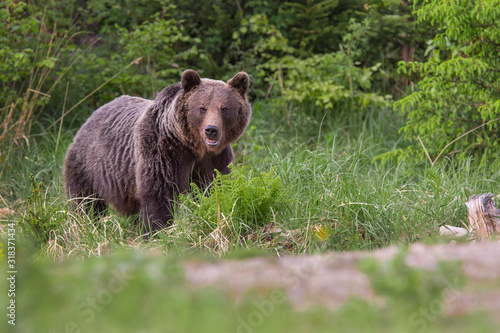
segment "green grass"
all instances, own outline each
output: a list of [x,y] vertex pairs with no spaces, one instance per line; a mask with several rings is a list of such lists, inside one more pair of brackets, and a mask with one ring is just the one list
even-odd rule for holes
[[[242,194],[219,191],[216,198],[210,197],[212,208],[217,217],[209,221],[190,205],[178,205],[174,227],[161,233],[154,241],[140,241],[137,216],[125,217],[110,209],[106,217],[98,221],[76,211],[66,200],[63,189],[62,168],[65,153],[75,131],[64,131],[60,137],[55,129],[42,136],[32,136],[24,149],[14,148],[7,163],[3,162],[4,173],[0,181],[3,204],[17,213],[3,220],[19,220],[31,210],[38,212],[53,225],[57,226],[47,239],[38,241],[41,253],[49,253],[56,257],[72,255],[85,256],[98,255],[112,247],[157,247],[167,252],[190,252],[201,249],[222,256],[234,249],[255,247],[273,253],[311,254],[329,251],[370,250],[396,243],[407,244],[417,241],[432,241],[436,239],[439,226],[446,224],[461,226],[466,220],[466,208],[464,204],[472,194],[495,192],[500,178],[500,174],[476,168],[473,160],[460,164],[447,163],[432,167],[424,163],[416,165],[402,161],[397,164],[382,164],[372,161],[378,154],[401,144],[397,132],[398,125],[391,110],[372,110],[363,114],[342,112],[308,118],[307,108],[295,109],[292,115],[286,114],[270,104],[256,103],[253,119],[246,134],[235,146],[237,163],[246,167],[237,172],[248,181]],[[270,212],[248,220],[233,212],[220,214],[220,203],[243,201],[242,195],[252,192],[252,176],[263,187],[271,185],[261,182],[265,173],[269,183],[275,179],[281,184],[280,197],[268,208]],[[30,180],[32,174],[37,186],[40,181],[43,185],[37,202],[27,202],[33,195]],[[189,195],[186,200],[196,206],[203,202],[204,198]],[[271,223],[280,231],[269,234],[262,230]],[[291,116],[290,125],[270,126],[282,123],[285,118]],[[219,230],[207,229],[207,224],[223,226]],[[34,224],[38,224],[36,214],[31,219]],[[248,208],[251,215],[256,206]]]

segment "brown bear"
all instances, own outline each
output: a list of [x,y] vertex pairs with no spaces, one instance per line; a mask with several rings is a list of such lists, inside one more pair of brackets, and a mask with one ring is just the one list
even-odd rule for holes
[[242,71],[227,82],[201,78],[195,70],[185,70],[182,75],[181,82],[164,88],[154,100],[128,96],[122,96],[96,110],[77,133],[66,155],[64,172],[67,195],[78,203],[83,203],[86,210],[99,214],[111,203],[120,213],[129,214],[139,212],[146,233],[171,225],[173,216],[173,203],[177,194],[187,192],[191,181],[200,186],[207,186],[214,178],[216,169],[225,175],[230,172],[228,166],[235,158],[230,144],[241,137],[250,120],[251,108],[246,95],[249,84],[249,76]]

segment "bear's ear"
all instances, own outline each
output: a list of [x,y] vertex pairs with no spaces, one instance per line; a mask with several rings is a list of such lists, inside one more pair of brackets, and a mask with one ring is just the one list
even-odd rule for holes
[[231,79],[227,82],[230,86],[234,88],[244,97],[244,96],[247,91],[249,87],[250,81],[250,79],[247,73],[243,72],[239,72]]
[[182,75],[181,80],[182,87],[186,92],[189,91],[196,86],[198,86],[201,82],[201,80],[199,74],[195,71],[191,69],[188,69],[184,71]]

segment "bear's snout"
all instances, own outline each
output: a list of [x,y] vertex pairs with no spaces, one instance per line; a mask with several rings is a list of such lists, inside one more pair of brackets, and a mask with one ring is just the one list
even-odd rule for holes
[[207,138],[211,139],[215,139],[218,135],[219,134],[219,130],[218,130],[217,126],[212,125],[208,125],[205,129],[205,133],[207,137]]
[[213,125],[210,125],[206,126],[204,131],[206,136],[206,141],[207,145],[212,146],[217,146],[220,144],[220,140],[219,135],[220,132],[217,126]]

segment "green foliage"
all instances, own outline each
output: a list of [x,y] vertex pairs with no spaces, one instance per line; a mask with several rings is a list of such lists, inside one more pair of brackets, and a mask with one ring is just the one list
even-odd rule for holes
[[[73,68],[69,80],[71,98],[83,98],[82,91],[88,93],[93,91],[91,111],[108,102],[119,95],[124,94],[154,98],[155,94],[165,87],[178,81],[183,70],[189,67],[189,63],[194,60],[203,61],[204,55],[200,54],[197,46],[199,39],[189,37],[184,28],[183,21],[175,18],[177,10],[176,6],[170,0],[152,1],[129,0],[119,0],[103,2],[89,2],[85,10],[91,22],[86,23],[95,30],[102,32],[103,36],[96,36],[89,34],[82,38],[81,43],[91,45],[91,51],[83,55],[77,65]],[[126,19],[122,12],[131,10],[135,6],[141,7],[131,19]],[[100,26],[94,26],[95,22],[100,22]],[[148,9],[142,8],[149,5]],[[102,21],[97,20],[102,16]],[[106,86],[101,87],[104,82]]]
[[365,1],[361,9],[356,7],[351,11],[344,11],[341,15],[351,14],[344,20],[349,23],[341,36],[343,45],[352,45],[355,49],[352,55],[355,60],[360,62],[366,67],[380,62],[382,70],[376,78],[377,86],[388,90],[394,95],[401,96],[401,89],[405,89],[409,82],[401,78],[397,71],[398,61],[417,61],[425,59],[426,42],[433,37],[437,29],[431,27],[427,24],[417,21],[415,17],[411,12],[413,1],[388,0],[384,1]]
[[181,73],[185,68],[188,60],[194,58],[201,62],[205,59],[203,55],[199,53],[196,44],[200,42],[199,38],[191,39],[184,30],[182,21],[178,21],[170,15],[176,10],[176,6],[167,1],[163,1],[162,11],[154,14],[143,22],[129,29],[117,27],[118,42],[122,50],[121,55],[111,58],[119,63],[119,59],[125,59],[129,62],[142,57],[142,60],[136,70],[122,80],[125,85],[153,86],[154,91],[159,91],[168,85],[177,81]]
[[259,61],[267,61],[281,55],[292,52],[295,50],[288,46],[288,41],[283,34],[276,26],[269,22],[267,15],[263,14],[258,14],[241,20],[241,25],[238,31],[233,32],[233,42],[232,47],[239,55],[244,62],[246,59],[255,61],[259,58],[263,58]]
[[231,49],[237,60],[244,68],[248,68],[253,76],[258,78],[257,82],[252,82],[252,93],[259,97],[263,97],[269,94],[268,86],[271,86],[276,79],[276,75],[279,70],[279,64],[280,60],[283,56],[292,54],[296,50],[288,45],[288,40],[280,30],[273,24],[269,20],[266,14],[257,14],[242,19],[241,24],[238,30],[233,32],[232,39]]
[[302,54],[324,50],[325,41],[332,35],[334,28],[330,21],[334,15],[334,9],[339,5],[339,0],[325,0],[321,1],[313,0],[306,0],[302,1],[295,1],[285,2],[282,14],[288,27],[289,37],[293,43],[293,47],[300,49]]
[[416,11],[419,21],[438,25],[442,30],[429,45],[430,58],[426,63],[419,62],[399,63],[399,73],[418,75],[422,78],[418,85],[418,90],[394,104],[394,108],[407,118],[407,124],[401,129],[410,144],[408,148],[387,154],[384,158],[395,156],[401,157],[406,155],[416,161],[426,158],[433,164],[441,157],[446,155],[462,162],[472,156],[482,164],[495,168],[500,165],[500,139],[497,133],[500,125],[500,63],[498,55],[498,48],[500,41],[500,2],[497,0],[485,2],[463,1],[422,1]]
[[166,12],[166,7],[170,4],[170,0],[87,0],[80,10],[82,18],[89,27],[96,26],[99,34],[114,33],[114,27],[118,26],[130,29],[139,25],[150,18]]
[[27,3],[11,0],[7,0],[0,8],[0,20],[2,23],[0,26],[0,42],[3,46],[0,50],[0,57],[2,60],[0,63],[0,81],[2,84],[2,92],[0,102],[5,105],[8,95],[6,94],[9,89],[15,89],[16,83],[25,78],[29,73],[32,67],[32,58],[35,46],[29,39],[24,37],[28,34],[35,35],[39,32],[40,24],[38,16],[25,16],[25,12],[30,10],[31,8]]
[[33,236],[36,241],[41,244],[47,243],[50,238],[50,234],[54,231],[57,230],[66,217],[66,212],[62,210],[54,204],[50,202],[50,198],[44,191],[44,187],[41,182],[37,185],[32,174],[30,177],[32,191],[30,196],[27,199],[27,204],[28,208],[26,213],[21,219],[19,223],[24,232],[31,236]]
[[384,97],[370,91],[372,84],[372,74],[380,69],[380,63],[368,68],[358,67],[346,52],[339,51],[335,53],[319,54],[303,59],[289,57],[281,59],[281,65],[286,74],[283,80],[283,99],[298,105],[305,104],[312,104],[323,113],[337,109],[340,101],[347,101],[354,110],[363,110],[369,107],[383,107],[389,105],[390,96]]
[[[356,46],[354,42],[357,38],[356,33],[349,33],[344,38],[346,48],[336,52],[309,55],[302,49],[297,49],[289,45],[289,41],[277,27],[269,21],[267,15],[261,14],[242,20],[240,30],[234,32],[232,48],[239,53],[243,63],[252,69],[256,76],[262,79],[262,83],[267,83],[268,87],[260,84],[256,89],[267,97],[274,91],[277,102],[282,104],[313,105],[324,111],[319,113],[320,118],[327,111],[338,108],[339,101],[347,101],[353,109],[361,109],[371,106],[387,106],[391,96],[384,97],[372,91],[373,74],[380,72],[381,62],[369,67],[360,67],[361,63],[355,60]],[[301,8],[302,5],[294,6],[287,4],[295,8]],[[315,11],[327,4],[322,4]],[[246,44],[253,45],[247,49]]]
[[45,78],[52,70],[58,58],[57,52],[50,52],[50,41],[45,38],[47,34],[40,31],[42,18],[40,14],[35,12],[34,6],[21,2],[8,0],[0,6],[0,42],[1,46],[0,51],[0,97],[0,143],[9,136],[18,139],[25,134],[29,134],[30,118],[34,111],[47,103],[47,97],[43,92],[40,94]]
[[[390,262],[380,263],[374,258],[364,258],[357,263],[360,270],[367,275],[373,290],[377,295],[384,298],[384,309],[376,313],[376,317],[382,322],[389,322],[393,324],[394,331],[401,332],[437,332],[446,331],[451,323],[458,328],[470,324],[470,320],[457,316],[450,320],[445,312],[447,302],[459,295],[466,285],[466,278],[462,270],[462,263],[455,261],[439,261],[433,270],[410,267],[406,262],[407,250],[401,250]],[[481,330],[488,331],[487,327],[492,323],[486,324]]]
[[[61,110],[66,106],[67,89],[59,89],[60,84],[80,58],[85,51],[78,49],[74,43],[76,35],[72,20],[68,19],[65,15],[71,13],[77,0],[70,0],[62,2],[48,1],[40,2],[12,1],[8,0],[0,5],[0,20],[5,23],[0,26],[0,41],[2,45],[0,52],[0,124],[0,149],[7,147],[11,144],[22,144],[30,135],[32,127],[36,128],[35,133],[39,133],[41,122],[45,127],[47,121],[53,121],[55,117],[61,114]],[[75,99],[87,92],[80,92],[79,96],[75,93]],[[77,102],[72,100],[67,104]]]
[[243,69],[243,65],[237,64],[237,56],[231,48],[233,33],[238,30],[243,14],[243,7],[248,5],[251,1],[212,0],[214,1],[183,0],[174,2],[177,7],[174,17],[179,21],[182,21],[182,25],[188,35],[194,40],[201,40],[197,46],[206,59],[200,62],[198,58],[189,63],[190,68],[202,70],[205,77],[216,78],[225,78],[234,72]]
[[226,235],[245,235],[254,231],[259,227],[268,224],[274,213],[284,207],[284,188],[281,180],[272,169],[268,172],[260,172],[255,175],[253,170],[248,167],[236,167],[231,165],[231,173],[227,175],[222,175],[218,173],[212,185],[206,194],[193,183],[192,188],[194,193],[192,198],[183,196],[182,202],[189,208],[198,222],[200,230],[205,233],[209,233],[218,228]]

